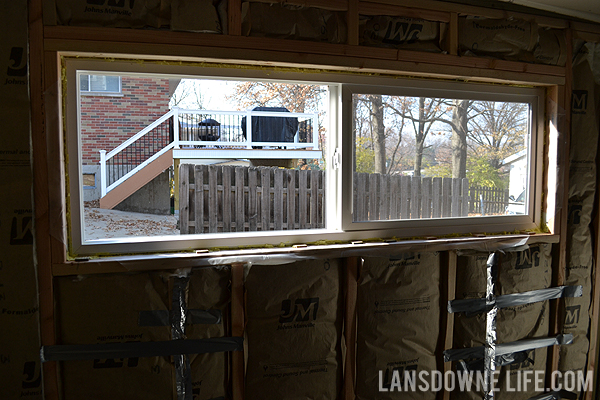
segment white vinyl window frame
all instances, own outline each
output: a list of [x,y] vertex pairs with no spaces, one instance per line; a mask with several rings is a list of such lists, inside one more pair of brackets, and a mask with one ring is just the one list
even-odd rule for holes
[[[80,75],[80,79],[83,77],[87,77],[88,83],[88,89],[86,90],[80,87],[80,92],[82,95],[97,96],[122,96],[122,81],[121,76],[117,75],[96,74],[90,73],[92,74],[84,74]],[[92,90],[92,76],[103,78],[116,78],[118,83],[118,90],[109,90],[108,87],[104,90]],[[80,82],[77,83],[80,85]]]
[[[542,160],[544,121],[543,101],[545,92],[542,88],[515,87],[496,85],[445,82],[426,80],[417,80],[381,79],[377,84],[367,85],[344,85],[342,92],[343,135],[342,190],[342,230],[347,231],[382,231],[395,232],[404,237],[445,235],[458,233],[481,232],[491,233],[504,231],[531,230],[538,228],[542,222],[542,197],[543,165]],[[354,94],[366,94],[400,96],[526,103],[530,106],[527,158],[529,169],[526,181],[527,197],[527,212],[522,215],[510,215],[471,217],[365,221],[353,222],[353,147],[355,140],[354,136],[352,107]]]
[[[154,253],[225,247],[253,246],[306,243],[337,240],[347,241],[395,237],[436,236],[447,234],[467,234],[471,232],[485,232],[489,233],[533,229],[541,225],[542,183],[543,172],[542,155],[544,112],[544,87],[516,87],[486,84],[452,83],[440,80],[411,80],[370,76],[332,73],[307,73],[297,69],[289,71],[265,69],[211,67],[204,64],[196,66],[191,63],[186,65],[144,64],[126,60],[109,62],[65,57],[63,61],[66,72],[66,115],[64,129],[67,144],[69,181],[68,193],[70,216],[68,223],[69,237],[69,253],[71,257],[104,254]],[[83,237],[84,227],[81,139],[79,133],[79,104],[82,94],[79,88],[78,73],[114,75],[157,76],[184,78],[207,78],[235,80],[254,80],[328,85],[329,91],[327,128],[328,134],[325,158],[327,163],[326,212],[326,229],[269,231],[233,233],[195,234],[176,236],[111,238],[86,241]],[[352,93],[369,93],[400,94],[411,96],[428,96],[485,99],[526,102],[532,105],[531,142],[528,153],[530,169],[529,180],[528,214],[492,217],[447,218],[439,219],[380,221],[352,223],[352,150],[353,142],[350,110]]]

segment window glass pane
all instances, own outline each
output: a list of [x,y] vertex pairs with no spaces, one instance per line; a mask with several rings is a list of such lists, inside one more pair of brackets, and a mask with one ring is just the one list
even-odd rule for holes
[[91,75],[90,76],[90,91],[105,91],[107,90],[106,81],[107,76]]
[[[184,79],[163,75],[138,77],[124,74],[120,77],[122,97],[82,96],[79,103],[82,170],[97,168],[96,192],[87,191],[84,203],[84,240],[138,236],[228,233],[234,234],[259,232],[325,228],[325,162],[328,86],[296,83],[205,79]],[[92,90],[118,90],[118,77],[91,75]],[[145,166],[160,163],[164,172],[154,176],[145,172]],[[124,201],[114,194],[122,190],[132,191]],[[100,150],[106,151],[106,161],[101,165]],[[136,140],[122,148],[118,147],[134,136]],[[136,136],[146,128],[145,134]]]
[[530,173],[529,157],[530,129],[530,107],[528,103],[484,101],[460,99],[394,96],[366,94],[353,94],[354,163],[353,186],[353,222],[386,220],[492,216],[527,213],[528,180]]
[[116,76],[106,76],[106,91],[111,92],[120,92],[120,77]]
[[89,75],[80,75],[80,90],[83,91],[89,91]]

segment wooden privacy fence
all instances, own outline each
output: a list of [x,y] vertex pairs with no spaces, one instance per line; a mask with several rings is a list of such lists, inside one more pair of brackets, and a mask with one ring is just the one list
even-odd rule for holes
[[[325,175],[323,171],[282,169],[275,167],[242,167],[182,164],[179,171],[180,181],[180,229],[182,234],[279,230],[314,229],[325,227]],[[354,173],[354,221],[369,221],[399,219],[442,218],[468,216],[470,207],[468,179],[434,178],[418,178],[378,174]]]
[[323,171],[282,169],[275,167],[243,167],[183,164],[179,168],[180,186],[180,230],[182,234],[279,230],[312,229],[325,228],[325,184]]
[[469,211],[468,180],[462,179],[400,176],[380,174],[354,173],[354,221],[370,221],[400,219],[443,218],[467,216]]
[[486,187],[474,186],[469,189],[470,193],[471,201],[469,212],[482,215],[502,215],[504,214],[509,201],[509,194],[508,189],[499,189]]

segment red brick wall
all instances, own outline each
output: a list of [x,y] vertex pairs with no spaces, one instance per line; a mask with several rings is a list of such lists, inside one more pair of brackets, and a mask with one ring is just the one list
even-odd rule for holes
[[99,159],[99,150],[110,151],[154,121],[169,111],[169,84],[168,79],[151,78],[137,78],[122,76],[122,96],[81,95],[81,102],[82,161],[84,165],[98,165]]

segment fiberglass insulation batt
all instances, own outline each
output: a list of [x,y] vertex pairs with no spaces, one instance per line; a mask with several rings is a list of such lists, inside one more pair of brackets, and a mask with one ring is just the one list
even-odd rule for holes
[[398,371],[401,378],[405,371],[432,371],[438,369],[435,355],[440,333],[440,268],[439,253],[408,253],[389,258],[365,258],[358,285],[357,310],[356,394],[358,400],[373,399],[436,399],[436,392],[379,392],[379,374],[382,370],[382,387],[390,387],[393,371]]
[[246,304],[247,365],[246,370],[246,397],[254,399],[275,400],[296,398],[337,399],[340,392],[342,379],[341,350],[343,313],[340,286],[340,268],[337,259],[303,261],[285,265],[250,267],[245,276]]
[[[548,288],[551,282],[551,244],[537,244],[517,251],[509,251],[498,254],[499,264],[494,273],[494,296],[504,295]],[[507,343],[530,338],[544,338],[548,336],[549,301],[543,301],[530,304],[498,309],[495,320],[496,343]],[[485,253],[469,254],[465,253],[457,258],[456,299],[485,299],[487,286],[487,262],[489,254]],[[533,370],[546,370],[547,347],[515,354],[515,363],[503,366],[497,365],[498,381],[495,387],[499,389],[495,394],[498,399],[528,398],[534,395],[534,386],[529,384],[527,392],[510,392],[506,390],[508,384],[512,388],[516,387],[515,377],[518,371]],[[485,345],[486,327],[486,312],[473,315],[458,312],[454,318],[454,348],[469,348]],[[452,395],[452,399],[483,399],[483,393],[454,391]],[[477,363],[472,360],[465,360],[475,371]],[[478,369],[484,364],[480,360]],[[510,377],[507,384],[507,370]]]

